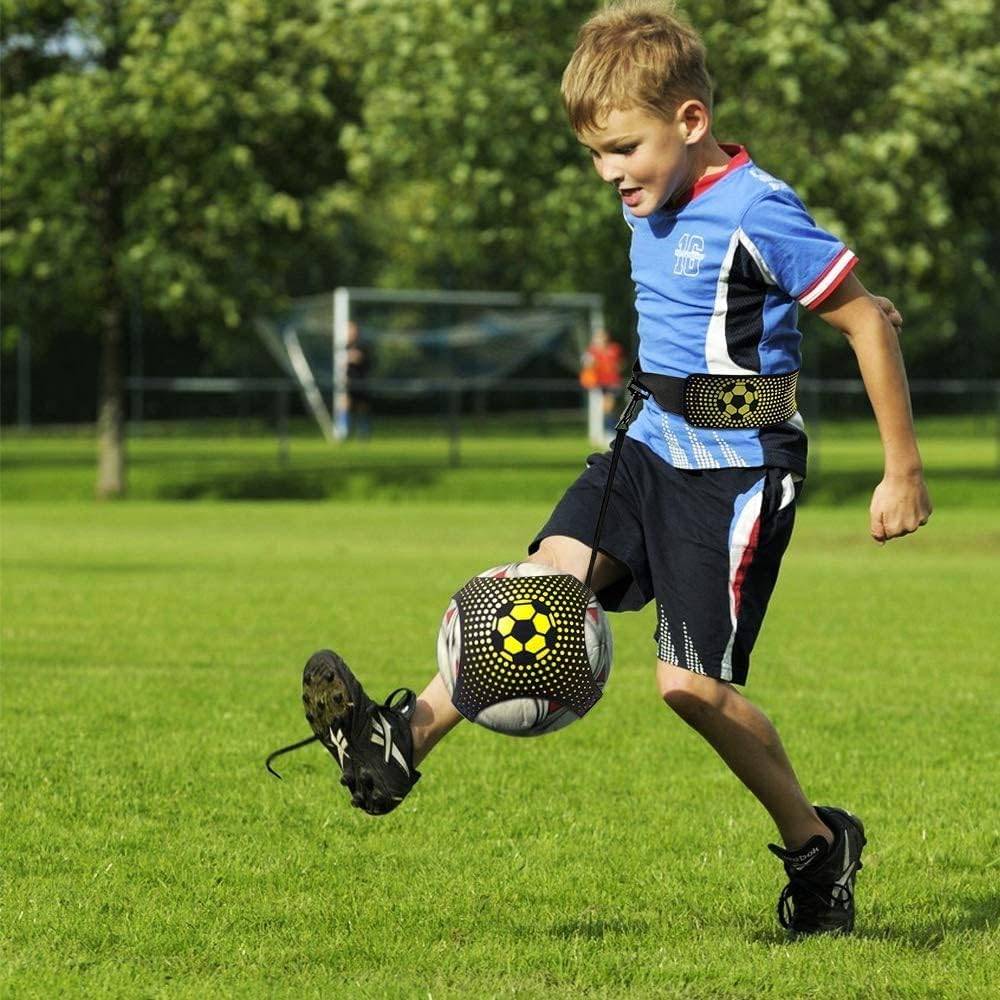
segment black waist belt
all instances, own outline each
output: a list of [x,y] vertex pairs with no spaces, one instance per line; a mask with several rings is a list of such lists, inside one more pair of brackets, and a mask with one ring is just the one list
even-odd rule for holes
[[798,371],[773,375],[736,375],[695,373],[683,378],[641,372],[636,361],[629,387],[637,389],[644,397],[652,396],[662,409],[682,416],[693,426],[721,429],[759,428],[787,421],[797,411],[796,394]]

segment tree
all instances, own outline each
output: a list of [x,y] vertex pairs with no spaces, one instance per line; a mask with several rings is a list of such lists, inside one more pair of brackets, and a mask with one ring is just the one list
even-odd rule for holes
[[[2,264],[8,282],[5,323],[57,337],[103,337],[101,494],[121,492],[114,456],[121,456],[121,359],[127,303],[135,300],[161,326],[201,332],[213,346],[283,295],[327,290],[336,284],[603,291],[614,331],[622,337],[633,322],[627,236],[612,192],[599,182],[561,113],[559,81],[579,25],[597,4],[589,0],[187,0],[0,0],[5,93]],[[747,143],[757,163],[793,184],[817,218],[860,252],[865,283],[897,300],[906,313],[906,348],[911,371],[946,375],[997,369],[1000,340],[991,334],[1000,305],[1000,181],[986,137],[1000,132],[1000,25],[995,0],[690,0],[686,7],[706,38],[717,92],[716,135]]]
[[273,308],[285,292],[296,290],[300,270],[325,257],[319,280],[341,265],[349,271],[349,255],[336,236],[351,216],[339,132],[352,113],[354,99],[327,11],[305,0],[73,0],[65,3],[4,1],[4,83],[10,93],[4,120],[4,217],[2,240],[4,276],[13,282],[5,320],[11,327],[92,337],[100,344],[97,495],[111,498],[125,493],[124,358],[129,302],[134,300],[172,329],[235,330],[260,309]]
[[[941,355],[956,360],[952,375],[980,369],[984,358],[1000,358],[1000,345],[988,332],[1000,303],[997,277],[1000,182],[985,135],[1000,133],[1000,26],[994,0],[899,0],[692,0],[684,6],[704,34],[717,87],[716,134],[724,140],[746,142],[758,163],[794,185],[817,218],[860,252],[865,282],[895,298],[907,313],[907,351],[913,368],[944,374]],[[356,53],[362,118],[344,132],[351,177],[379,207],[364,220],[380,264],[376,279],[383,283],[557,290],[572,287],[604,291],[619,332],[632,320],[626,234],[612,196],[594,177],[561,112],[558,87],[578,26],[596,5],[590,0],[552,0],[544,5],[471,0],[354,0],[346,30]],[[835,355],[849,371],[850,357],[841,350]]]
[[360,120],[344,130],[350,177],[376,208],[364,218],[370,240],[379,248],[377,281],[388,285],[525,290],[617,289],[629,301],[626,234],[612,193],[595,181],[586,154],[569,130],[561,105],[559,82],[579,25],[594,7],[593,0],[552,0],[540,5],[502,0],[357,0],[345,25],[351,51],[359,55],[356,72],[362,101]]
[[[860,273],[868,286],[894,297],[906,314],[905,345],[911,370],[940,375],[970,375],[997,368],[1000,355],[993,318],[1000,307],[1000,212],[1000,179],[984,136],[1000,134],[1000,14],[994,0],[898,0],[775,0],[771,2],[702,0],[691,5],[697,23],[703,25],[719,91],[716,112],[718,134],[745,140],[758,163],[793,184],[820,222],[841,236],[861,256]],[[837,355],[849,372],[852,359],[841,351]]]

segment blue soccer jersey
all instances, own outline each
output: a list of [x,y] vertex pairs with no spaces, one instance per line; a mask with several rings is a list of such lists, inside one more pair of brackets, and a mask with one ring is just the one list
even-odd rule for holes
[[[702,179],[684,204],[641,219],[622,209],[632,231],[631,258],[638,316],[639,360],[642,371],[682,377],[697,372],[734,375],[787,373],[800,369],[800,334],[797,327],[798,305],[816,309],[849,273],[858,259],[843,243],[817,225],[789,186],[756,167],[743,147],[724,146],[732,158],[726,170]],[[666,412],[649,398],[628,433],[673,466],[692,469],[777,466],[805,475],[806,437],[799,414],[785,423],[761,429],[716,430],[691,426],[682,416]]]

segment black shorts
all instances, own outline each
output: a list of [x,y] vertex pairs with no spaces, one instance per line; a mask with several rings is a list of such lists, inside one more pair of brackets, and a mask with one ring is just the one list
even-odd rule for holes
[[[616,474],[614,488],[599,548],[624,566],[628,572],[597,595],[606,611],[637,611],[655,598],[659,618],[654,638],[660,660],[739,685],[746,682],[751,654],[793,529],[798,477],[781,468],[680,469],[667,464],[643,444],[626,437]],[[544,538],[560,534],[591,545],[609,468],[610,452],[591,456],[586,470],[566,492],[528,550],[533,553]]]

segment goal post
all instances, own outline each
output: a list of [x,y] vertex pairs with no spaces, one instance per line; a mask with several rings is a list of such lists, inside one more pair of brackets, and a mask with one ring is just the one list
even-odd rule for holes
[[[602,295],[565,292],[528,296],[513,292],[493,291],[393,290],[368,287],[340,287],[329,293],[294,301],[288,314],[262,324],[278,334],[266,337],[273,349],[277,340],[284,355],[283,367],[292,373],[314,418],[328,440],[343,441],[352,431],[351,392],[374,392],[386,397],[460,391],[465,388],[495,389],[506,380],[541,373],[567,380],[578,376],[581,357],[595,331],[605,326]],[[355,345],[366,347],[370,361],[360,376],[350,362]]]
[[263,342],[284,372],[298,383],[304,401],[324,437],[329,441],[336,440],[335,429],[314,374],[313,368],[302,346],[299,335],[301,321],[298,317],[299,310],[293,310],[284,322],[276,323],[258,319],[254,326]]
[[350,322],[350,289],[340,286],[333,292],[332,368],[333,392],[331,399],[331,406],[333,433],[336,440],[344,440],[349,434],[348,343],[348,334]]

